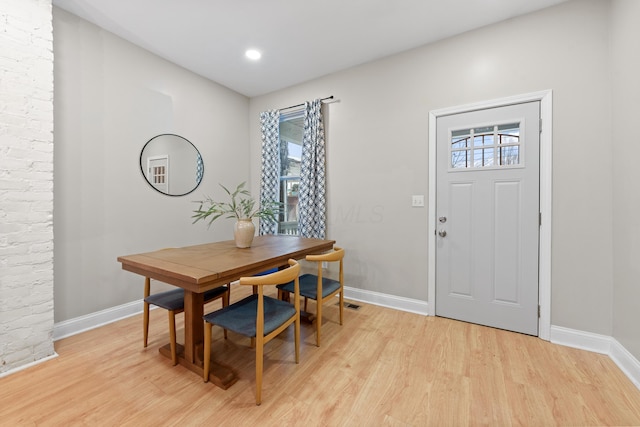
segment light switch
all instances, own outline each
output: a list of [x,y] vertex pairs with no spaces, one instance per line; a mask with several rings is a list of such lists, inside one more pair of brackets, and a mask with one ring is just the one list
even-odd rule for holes
[[412,206],[415,207],[424,207],[424,195],[413,195],[412,198]]

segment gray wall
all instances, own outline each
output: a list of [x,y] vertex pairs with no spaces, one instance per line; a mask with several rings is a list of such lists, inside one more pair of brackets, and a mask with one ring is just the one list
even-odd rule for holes
[[[609,1],[583,0],[568,3],[461,35],[251,100],[250,109],[251,172],[254,185],[259,182],[260,134],[258,116],[260,111],[287,106],[318,97],[333,95],[340,101],[327,106],[328,236],[347,249],[346,279],[348,286],[427,301],[427,209],[411,208],[411,195],[428,193],[428,114],[431,110],[549,89],[553,90],[553,209],[551,321],[554,325],[611,336],[613,312],[623,307],[613,307],[612,170],[610,32],[615,23],[610,22]],[[630,312],[632,324],[638,324],[638,315]]]
[[[640,114],[640,50],[637,45],[640,40],[640,28],[638,21],[640,14],[640,2],[632,0],[617,0],[612,2],[612,71],[613,79],[612,114],[613,184],[613,197],[614,215],[613,219],[614,245],[613,335],[636,359],[640,359],[640,334],[638,327],[640,320],[640,233],[640,170],[637,163],[640,156],[640,147],[636,135]],[[594,232],[599,232],[595,226]]]
[[[55,245],[55,321],[60,322],[140,299],[143,290],[141,277],[121,270],[116,257],[171,246],[181,246],[232,238],[232,223],[219,222],[209,230],[203,223],[191,224],[191,211],[198,206],[191,201],[202,199],[205,194],[220,195],[219,181],[233,186],[248,179],[248,128],[247,119],[249,102],[247,98],[164,60],[58,8],[54,8],[55,90],[55,196],[54,219]],[[183,197],[169,197],[153,190],[142,176],[139,165],[140,151],[150,138],[161,133],[174,133],[189,139],[201,152],[205,167],[203,182],[195,192]]]
[[634,328],[639,323],[635,263],[640,231],[637,218],[636,173],[632,163],[634,119],[638,114],[637,51],[638,30],[633,25],[639,9],[633,0],[580,0],[488,27],[270,94],[249,100],[164,61],[59,10],[55,9],[56,89],[56,188],[55,192],[56,272],[56,321],[65,320],[140,298],[140,278],[120,270],[117,255],[231,237],[231,230],[218,226],[212,231],[190,224],[191,197],[169,198],[150,189],[138,172],[138,153],[145,141],[157,133],[172,132],[186,136],[202,151],[205,162],[205,181],[198,193],[218,193],[217,182],[233,185],[251,176],[252,188],[258,188],[260,169],[259,111],[297,104],[303,100],[334,94],[339,101],[327,107],[329,234],[348,250],[348,286],[427,301],[427,209],[410,208],[410,194],[428,194],[427,150],[429,110],[547,89],[554,90],[552,324],[615,337],[639,359],[640,343]]

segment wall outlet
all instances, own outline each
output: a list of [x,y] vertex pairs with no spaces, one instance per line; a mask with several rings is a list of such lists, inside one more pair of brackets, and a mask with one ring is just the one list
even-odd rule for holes
[[424,195],[413,195],[412,198],[412,207],[424,207]]

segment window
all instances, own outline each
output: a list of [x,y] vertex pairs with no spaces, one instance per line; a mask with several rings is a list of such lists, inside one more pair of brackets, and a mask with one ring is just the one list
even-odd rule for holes
[[521,161],[520,123],[505,124],[452,131],[450,149],[451,161],[450,167],[454,169],[472,169],[510,166],[519,165]]
[[165,182],[165,166],[155,166],[154,165],[152,174],[153,176],[153,183],[156,184],[164,184]]
[[324,128],[322,116],[322,102],[319,98],[301,105],[302,108],[283,115],[279,109],[260,112],[262,136],[262,164],[260,202],[277,200],[283,203],[284,210],[277,222],[260,221],[260,234],[292,234],[312,238],[324,239],[326,232],[326,210],[325,151]]
[[280,201],[283,207],[278,223],[278,234],[298,235],[298,202],[300,179],[300,168],[302,152],[302,147],[304,116],[304,111],[300,110],[284,115],[280,116],[279,132],[280,134]]

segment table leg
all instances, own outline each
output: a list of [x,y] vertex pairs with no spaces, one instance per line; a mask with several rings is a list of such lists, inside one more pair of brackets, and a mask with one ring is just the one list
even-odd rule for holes
[[[223,389],[227,389],[236,382],[238,378],[234,371],[227,367],[220,364],[213,360],[213,354],[210,369],[209,382]],[[197,378],[202,380],[203,372],[203,363],[188,363],[184,356],[184,346],[177,344],[177,348],[178,364],[197,374]],[[171,360],[171,353],[170,344],[166,344],[165,346],[159,348],[159,353]]]
[[[203,319],[204,305],[203,294],[185,290],[184,297],[184,314],[185,318],[184,327],[184,337],[185,345],[177,345],[178,364],[194,372],[201,378],[203,374],[203,355],[204,323]],[[237,381],[237,377],[232,370],[212,360],[209,381],[221,388],[226,389]],[[171,359],[171,352],[170,345],[168,344],[159,349],[159,353]]]
[[201,357],[199,358],[197,352],[198,346],[201,350],[202,346],[204,333],[203,319],[204,309],[204,301],[202,293],[197,293],[186,290],[184,292],[184,338],[185,342],[184,354],[185,358],[188,363],[197,363]]
[[[300,320],[306,323],[312,324],[314,319],[315,319],[315,315],[306,311],[307,310],[301,310],[300,313]],[[284,301],[289,302],[290,302],[291,296],[289,292],[283,291],[279,291],[279,298]]]

